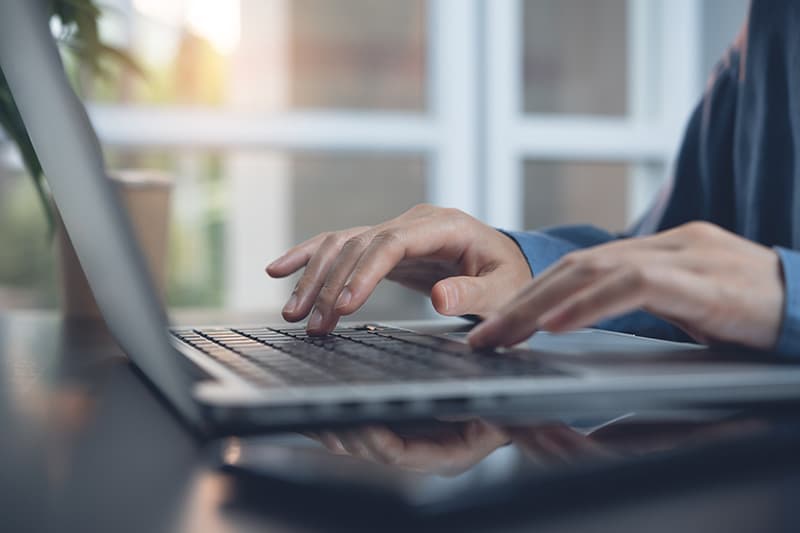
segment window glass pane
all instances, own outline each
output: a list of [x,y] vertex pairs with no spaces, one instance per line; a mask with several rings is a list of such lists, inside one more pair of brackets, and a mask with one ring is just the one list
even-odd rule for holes
[[527,161],[525,165],[524,192],[525,207],[524,212],[525,227],[531,229],[560,224],[593,224],[610,231],[619,231],[625,228],[627,219],[628,185],[628,165],[603,163]]
[[176,307],[216,308],[224,306],[225,244],[226,213],[228,209],[227,182],[224,170],[225,156],[224,152],[196,151],[123,150],[113,149],[106,152],[108,166],[111,171],[133,169],[163,171],[174,180],[171,202],[166,288],[168,305]]
[[[168,274],[168,301],[172,307],[221,308],[235,306],[228,291],[233,262],[247,260],[247,248],[261,243],[250,243],[234,238],[254,227],[260,239],[281,243],[275,250],[283,251],[281,246],[300,242],[322,232],[381,222],[426,199],[426,159],[421,156],[362,154],[284,153],[251,151],[239,152],[171,152],[114,150],[109,153],[110,166],[117,168],[139,168],[165,170],[175,178]],[[363,310],[373,318],[393,319],[417,316],[425,309],[425,299],[387,282]],[[261,277],[266,261],[276,257],[257,256],[244,270],[257,273],[259,284],[282,284],[287,286],[283,292],[275,291],[273,300],[255,302],[266,310],[280,309],[292,283],[273,281]],[[275,213],[277,206],[285,215]]]
[[[299,154],[292,158],[292,242],[299,242],[325,231],[379,223],[396,216],[413,206],[426,200],[426,162],[423,157],[407,156],[361,156],[322,154]],[[386,319],[419,319],[428,308],[427,298],[403,288],[391,282],[384,281],[360,314],[355,316],[380,317]]]
[[56,297],[54,267],[54,256],[48,236],[44,213],[31,181],[20,169],[12,168],[0,158],[0,309],[9,308],[47,308],[56,306]]
[[704,0],[702,7],[702,30],[700,34],[702,42],[702,76],[709,76],[717,62],[721,59],[728,48],[735,39],[746,18],[750,2],[746,0]]
[[420,110],[425,107],[425,48],[426,2],[422,0],[291,0],[292,10],[291,53],[291,91],[292,105],[298,107],[382,108]]
[[[165,171],[174,178],[170,218],[167,282],[167,301],[172,308],[217,309],[236,307],[229,294],[233,263],[246,259],[245,272],[254,272],[257,288],[281,286],[271,293],[275,298],[255,302],[260,309],[274,311],[281,308],[296,276],[291,281],[271,281],[262,273],[267,261],[276,257],[257,256],[248,260],[247,249],[260,243],[236,240],[244,225],[254,229],[260,240],[276,242],[275,255],[289,245],[326,231],[379,223],[397,215],[426,198],[427,162],[423,155],[407,155],[247,152],[123,149],[106,150],[110,169],[141,169]],[[35,308],[56,307],[58,300],[56,265],[43,214],[30,181],[21,171],[0,167],[0,307]],[[419,318],[428,308],[427,298],[385,281],[359,316],[380,319]],[[256,192],[247,181],[255,170],[255,180],[263,182]],[[276,216],[275,207],[281,207],[285,216]]]
[[81,75],[84,96],[107,103],[173,104],[223,106],[260,110],[291,108],[328,108],[418,110],[425,109],[426,45],[426,0],[228,0],[222,3],[194,0],[109,0],[101,28],[106,41],[129,48],[147,72],[144,78],[110,64],[109,76],[97,80]]
[[523,75],[524,111],[528,113],[558,113],[612,115],[625,115],[628,109],[627,98],[628,69],[627,62],[627,0],[524,0],[524,42]]

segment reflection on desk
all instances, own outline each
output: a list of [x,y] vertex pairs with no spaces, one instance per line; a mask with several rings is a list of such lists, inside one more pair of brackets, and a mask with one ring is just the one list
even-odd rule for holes
[[503,530],[535,525],[537,531],[654,531],[694,531],[795,531],[797,514],[794,496],[800,493],[800,422],[786,409],[756,414],[726,413],[701,420],[648,421],[630,417],[592,431],[569,424],[506,427],[479,420],[438,421],[422,426],[355,428],[316,432],[307,436],[285,435],[202,444],[195,441],[164,407],[97,323],[65,323],[50,314],[14,313],[0,316],[0,511],[3,531],[128,531],[371,530]]

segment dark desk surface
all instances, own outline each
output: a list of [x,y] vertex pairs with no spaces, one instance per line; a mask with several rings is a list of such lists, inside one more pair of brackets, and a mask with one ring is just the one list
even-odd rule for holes
[[[148,389],[113,342],[98,327],[60,322],[55,314],[11,313],[0,316],[0,514],[0,530],[5,531],[233,531],[268,530],[291,531],[350,529],[344,517],[356,514],[359,507],[331,509],[313,498],[292,503],[272,489],[232,478],[215,468],[216,444],[198,445]],[[647,497],[623,498],[592,506],[593,497],[584,494],[562,512],[549,512],[533,505],[523,523],[542,531],[797,531],[798,510],[794,500],[800,495],[800,468],[796,462],[781,471],[755,476],[726,475],[724,482],[677,490],[657,490]],[[397,512],[391,522],[422,530],[426,524]],[[454,516],[448,522],[435,524],[437,528],[463,530],[480,523],[464,524]],[[387,521],[362,523],[363,529],[378,530]],[[506,525],[511,529],[521,529],[519,520]],[[657,486],[661,481],[656,477],[647,484]]]

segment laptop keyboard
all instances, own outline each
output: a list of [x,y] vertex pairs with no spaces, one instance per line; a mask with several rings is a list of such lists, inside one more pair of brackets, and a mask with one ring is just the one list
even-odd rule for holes
[[322,337],[308,335],[303,328],[274,329],[265,327],[237,328],[172,329],[172,333],[182,341],[205,353],[249,381],[264,386],[313,386],[421,381],[447,381],[473,378],[560,375],[564,373],[538,362],[529,351],[509,351],[501,353],[475,351],[466,344],[446,339],[388,327],[371,325],[357,328],[337,328],[332,334]]

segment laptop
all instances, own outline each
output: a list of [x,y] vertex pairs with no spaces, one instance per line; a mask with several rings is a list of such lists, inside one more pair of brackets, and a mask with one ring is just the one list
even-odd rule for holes
[[198,431],[219,435],[375,421],[406,421],[449,415],[542,418],[612,414],[623,412],[723,406],[746,402],[769,402],[796,399],[800,393],[800,367],[783,364],[766,354],[742,355],[592,330],[557,336],[538,334],[525,346],[499,352],[474,352],[457,333],[430,334],[435,324],[424,322],[416,325],[346,324],[327,337],[310,338],[302,328],[283,325],[248,327],[171,327],[153,285],[123,208],[106,176],[100,144],[81,102],[69,86],[41,1],[0,0],[0,63],[49,182],[55,202],[110,332],[141,373],[178,413]]

